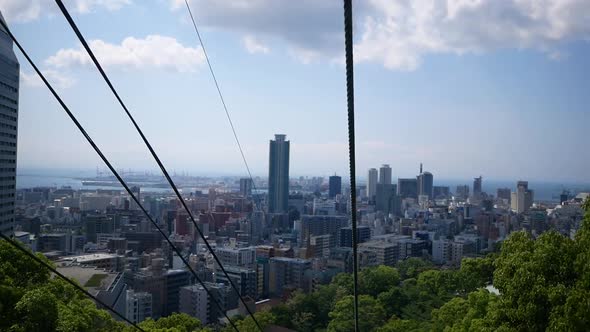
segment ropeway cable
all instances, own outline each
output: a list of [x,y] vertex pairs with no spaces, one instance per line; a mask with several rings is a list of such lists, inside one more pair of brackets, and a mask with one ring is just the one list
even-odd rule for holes
[[174,182],[150,143],[122,100],[91,49],[66,8],[61,0],[54,0],[62,12],[68,22],[89,55],[105,81],[132,123],[160,168],[162,172],[189,216],[193,224],[199,235],[203,240],[207,248],[226,277],[229,283],[236,292],[245,308],[256,324],[258,328],[262,331],[262,329],[251,310],[245,301],[211,246],[205,237],[203,232],[198,226],[194,217],[183,198]]
[[0,20],[0,23],[32,67],[42,80],[70,118],[95,151],[124,188],[129,195],[140,208],[151,222],[161,234],[191,272],[196,279],[206,291],[213,301],[223,313],[235,330],[239,332],[239,331],[233,322],[228,316],[226,312],[221,305],[200,279],[194,270],[182,255],[176,246],[172,243],[168,237],[143,206],[138,199],[105,156],[67,106],[32,60],[5,23]]

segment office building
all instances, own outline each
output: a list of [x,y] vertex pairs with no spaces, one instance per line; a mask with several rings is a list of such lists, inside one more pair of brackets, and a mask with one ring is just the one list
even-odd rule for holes
[[86,237],[88,242],[97,243],[97,234],[106,233],[106,234],[113,233],[115,229],[115,222],[113,218],[103,214],[87,214],[82,216],[82,222],[85,228]]
[[469,186],[467,185],[460,185],[456,187],[456,189],[455,196],[460,199],[466,199],[469,195]]
[[270,141],[269,152],[269,168],[268,191],[268,213],[283,213],[287,212],[288,208],[289,182],[289,156],[290,142],[286,140],[286,135],[276,134],[275,139]]
[[[348,226],[340,229],[339,240],[339,247],[345,247],[352,248],[352,227]],[[357,243],[361,243],[365,242],[369,240],[371,236],[371,232],[369,227],[363,225],[361,226],[357,226]]]
[[408,198],[412,198],[417,199],[418,197],[418,183],[417,178],[411,178],[407,179],[399,178],[398,180],[397,191],[397,195],[401,197],[403,199]]
[[418,186],[418,195],[422,195],[427,196],[430,200],[433,199],[433,177],[432,173],[428,172],[424,172],[417,176]]
[[240,181],[240,194],[244,197],[250,197],[252,194],[252,190],[253,184],[251,179],[249,178],[241,178]]
[[152,294],[145,292],[136,292],[132,290],[126,290],[126,318],[135,323],[139,323],[148,318],[152,318]]
[[343,227],[347,226],[349,222],[349,218],[346,216],[333,216],[311,215],[303,215],[301,218],[301,224],[300,243],[304,243],[304,241],[312,236],[318,236],[327,234],[331,235],[331,247],[335,247],[339,234],[339,230]]
[[392,184],[392,171],[391,167],[387,164],[383,164],[379,171],[379,183],[382,184]]
[[528,181],[517,181],[517,188],[516,192],[511,192],[511,208],[514,212],[518,213],[522,213],[529,210],[532,206],[534,198],[534,191],[528,188]]
[[481,176],[474,178],[473,187],[473,197],[478,199],[481,198],[482,190],[482,176]]
[[450,197],[450,188],[447,186],[434,186],[433,189],[433,198],[436,199],[445,199]]
[[511,192],[510,188],[498,188],[497,191],[497,198],[507,200],[509,203],[511,199]]
[[205,325],[210,323],[209,316],[209,297],[205,288],[200,285],[192,285],[190,286],[185,286],[180,289],[179,296],[179,311],[200,320],[201,324]]
[[[179,311],[199,319],[203,325],[217,323],[219,318],[223,316],[226,311],[237,307],[237,302],[238,298],[233,291],[230,286],[218,283],[204,282],[205,286],[211,295],[210,296],[202,285],[192,285],[181,288],[180,293],[180,298]],[[221,310],[215,302],[215,300],[221,306]]]
[[190,284],[191,274],[188,270],[179,269],[177,270],[167,270],[165,274],[166,278],[166,298],[164,311],[164,315],[166,316],[179,311],[179,294],[181,288]]
[[[257,281],[258,283],[257,277],[256,270],[252,269],[229,266],[223,265],[229,277],[233,283],[238,289],[240,291],[240,295],[243,297],[247,296],[253,299],[257,299],[257,292],[258,288]],[[226,285],[231,286],[225,274],[219,271],[215,275],[215,283],[222,283]]]
[[342,188],[341,177],[339,176],[334,175],[329,177],[329,198],[333,198],[337,195],[341,194],[342,192]]
[[[18,61],[13,50],[13,42],[4,29],[0,28],[0,103],[0,177],[2,184],[0,187],[0,230],[3,234],[12,235],[14,232],[14,224],[15,218],[14,214],[15,196],[16,172],[17,134],[19,99],[19,76],[20,70]],[[0,12],[0,18],[4,23],[5,21]]]
[[[399,247],[397,243],[393,243],[378,241],[369,241],[371,242],[366,242],[359,245],[359,251],[370,252],[374,253],[374,262],[376,265],[380,265],[395,266],[399,258]],[[373,263],[368,264],[373,266]]]
[[306,292],[310,290],[310,286],[305,276],[305,272],[311,269],[311,261],[297,258],[274,257],[270,259],[270,273],[269,290],[271,295],[278,296],[283,295],[283,291],[287,289],[300,289]]
[[231,248],[233,247],[221,247],[215,249],[216,254],[219,259],[224,266],[242,267],[249,268],[254,268],[256,264],[256,247]]
[[312,236],[310,238],[310,248],[308,248],[313,256],[313,257],[320,258],[318,257],[328,258],[329,256],[331,245],[333,242],[330,234],[324,234],[326,235]]
[[367,183],[367,196],[370,201],[374,200],[376,194],[378,179],[378,173],[377,169],[373,168],[372,168],[368,170]]
[[386,184],[378,183],[377,186],[377,190],[375,198],[375,210],[380,211],[386,214],[392,213],[392,200],[395,195],[397,190],[397,186],[392,184]]

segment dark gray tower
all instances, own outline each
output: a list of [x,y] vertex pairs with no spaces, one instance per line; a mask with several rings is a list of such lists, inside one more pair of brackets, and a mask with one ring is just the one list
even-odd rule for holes
[[286,140],[286,135],[276,134],[275,139],[270,141],[269,152],[268,208],[268,213],[282,213],[287,212],[288,208],[289,180],[289,156],[290,142]]
[[482,193],[482,176],[481,176],[474,178],[473,187],[473,197],[478,198],[480,198]]
[[334,198],[334,197],[342,192],[341,177],[339,176],[334,175],[329,177],[329,198]]
[[[2,184],[0,187],[0,232],[8,235],[12,235],[14,230],[14,215],[16,172],[17,132],[19,89],[19,63],[13,51],[13,42],[4,29],[0,27],[0,181]],[[1,12],[0,19],[5,22]]]
[[429,172],[422,172],[418,177],[418,194],[421,195],[427,195],[431,200],[433,197],[433,174]]

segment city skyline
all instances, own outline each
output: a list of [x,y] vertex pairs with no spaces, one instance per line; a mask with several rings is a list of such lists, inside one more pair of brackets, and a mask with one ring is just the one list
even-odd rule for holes
[[0,286],[6,298],[0,330],[45,331],[67,330],[152,331],[165,329],[199,331],[362,331],[523,330],[585,330],[590,324],[590,309],[583,295],[589,293],[590,221],[590,155],[586,153],[589,94],[584,91],[590,67],[590,3],[586,0],[475,0],[225,0],[67,0],[0,0]]
[[[588,76],[590,48],[583,40],[588,34],[587,24],[576,30],[568,28],[580,20],[568,16],[565,30],[550,34],[562,12],[538,16],[522,28],[530,33],[530,39],[497,44],[488,29],[469,31],[468,18],[486,14],[486,28],[503,27],[494,4],[487,1],[469,8],[456,8],[451,20],[459,30],[450,30],[458,40],[438,39],[439,48],[411,44],[403,59],[391,59],[398,49],[392,41],[398,32],[385,29],[382,15],[416,14],[418,7],[391,8],[374,0],[360,7],[358,13],[375,19],[377,31],[369,31],[359,15],[356,65],[358,122],[357,137],[357,165],[361,179],[369,168],[391,163],[393,178],[413,176],[418,162],[425,162],[427,170],[450,179],[482,175],[489,179],[528,179],[564,182],[590,182],[590,156],[584,153],[584,136],[590,98],[584,91],[584,78]],[[336,59],[342,53],[340,36],[335,36],[341,27],[340,3],[332,2],[292,4],[277,12],[265,11],[264,0],[241,9],[205,0],[193,2],[204,28],[203,34],[253,174],[264,175],[268,166],[266,139],[281,131],[291,138],[291,174],[311,175],[348,174],[343,78],[345,69]],[[170,169],[244,175],[245,169],[207,72],[184,11],[173,0],[149,4],[126,1],[108,1],[99,3],[77,2],[70,8],[90,40],[100,40],[92,44],[146,132]],[[65,99],[118,168],[156,169],[153,162],[96,73],[92,70],[54,5],[48,2],[19,2],[3,0],[0,5],[13,31],[58,87]],[[50,168],[94,169],[100,163],[27,66],[22,67],[18,165],[25,169],[41,164]],[[292,22],[279,18],[303,16],[312,12],[320,38],[305,29],[292,36],[285,28]],[[429,28],[449,29],[428,9],[421,23]],[[504,9],[520,17],[533,17],[529,9],[516,5]],[[232,26],[224,25],[229,15],[243,16]],[[470,33],[484,33],[481,44],[474,44]],[[373,48],[378,35],[387,52]],[[175,50],[174,62],[165,54],[158,49]],[[540,32],[534,27],[547,23],[549,32]],[[150,54],[136,54],[136,47],[144,47]],[[128,60],[130,54],[139,55],[136,62]],[[109,27],[98,25],[108,17]],[[47,34],[39,43],[39,30]],[[580,2],[582,13],[589,5]],[[565,10],[576,4],[561,4]],[[49,139],[53,144],[38,144]]]

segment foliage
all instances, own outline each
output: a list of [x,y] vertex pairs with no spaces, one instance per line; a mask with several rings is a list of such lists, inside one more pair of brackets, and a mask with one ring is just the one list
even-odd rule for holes
[[160,318],[158,320],[154,320],[150,318],[141,322],[139,325],[142,329],[152,332],[185,332],[200,331],[201,326],[201,322],[197,319],[186,314],[182,313],[175,313],[169,316]]
[[[359,320],[359,329],[362,331],[371,331],[384,324],[386,319],[386,312],[382,305],[372,297],[368,295],[361,295],[358,300],[359,316],[363,318]],[[354,319],[353,308],[354,296],[347,296],[336,303],[334,309],[330,314],[331,321],[328,325],[328,332],[353,331],[354,329]]]
[[[249,316],[244,319],[235,322],[235,323],[239,331],[244,332],[259,332],[258,328],[251,316]],[[270,325],[274,323],[275,317],[268,311],[262,311],[254,314],[256,321],[260,324],[262,329],[266,329],[265,328]],[[225,330],[230,331],[234,331],[230,326]]]
[[[97,308],[94,302],[62,279],[56,278],[51,278],[47,269],[2,239],[0,245],[0,318],[0,331],[7,331],[105,331],[135,331],[135,329],[113,319],[108,311]],[[175,314],[155,321],[148,320],[139,324],[147,331],[187,332],[200,330],[201,324],[198,320],[185,314]],[[38,254],[39,258],[52,265],[46,258]]]
[[413,257],[403,260],[399,261],[396,266],[399,272],[402,279],[403,280],[410,278],[416,278],[421,272],[432,269],[434,268],[432,263],[428,261],[419,258]]
[[359,286],[361,293],[370,295],[374,297],[398,285],[400,281],[400,276],[397,269],[387,266],[380,265],[382,266],[373,267],[365,269],[359,275]]

